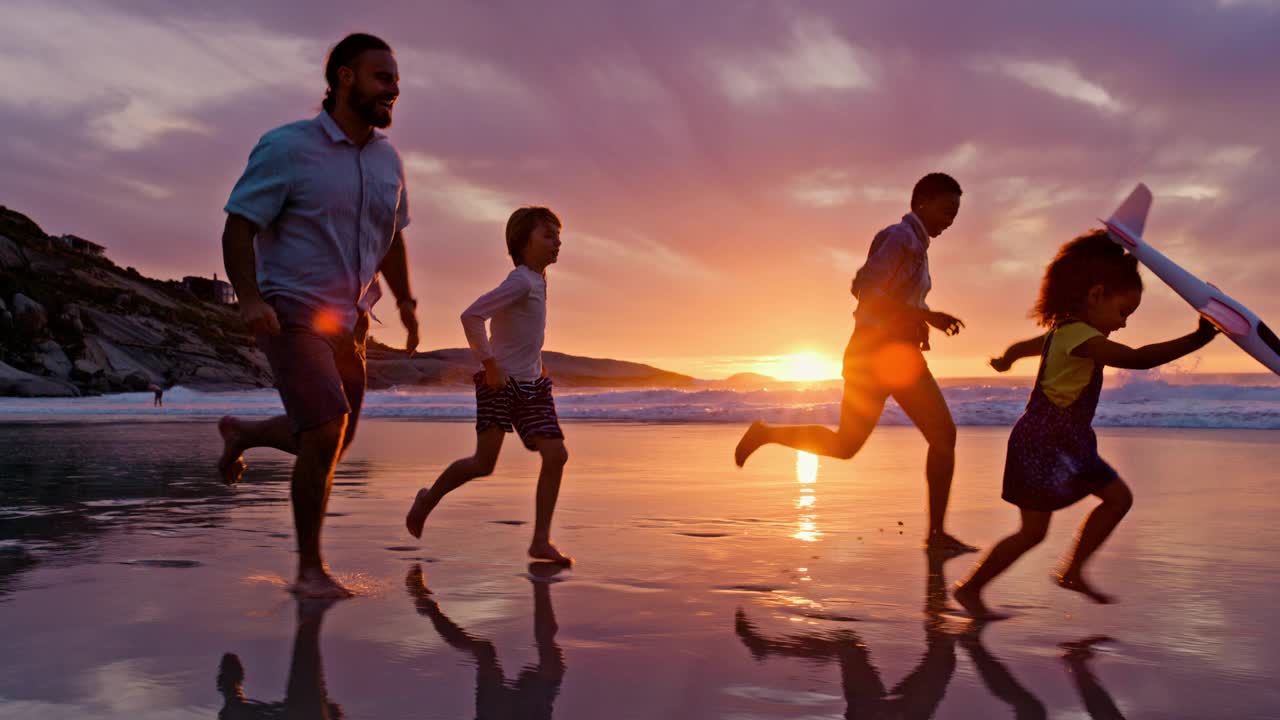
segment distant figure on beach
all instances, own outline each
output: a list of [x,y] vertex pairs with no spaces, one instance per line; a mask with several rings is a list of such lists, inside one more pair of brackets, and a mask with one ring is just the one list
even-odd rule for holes
[[153,407],[163,407],[163,397],[164,389],[160,386],[152,384],[149,389],[153,392]]
[[1040,355],[1040,366],[1026,409],[1015,425],[1008,442],[1002,498],[1020,508],[1021,528],[995,545],[969,578],[955,587],[954,597],[975,619],[996,619],[1004,616],[989,611],[980,595],[986,585],[1044,539],[1053,512],[1094,494],[1102,501],[1084,521],[1071,557],[1057,575],[1058,585],[1105,604],[1114,600],[1085,581],[1083,568],[1132,506],[1132,492],[1113,468],[1099,456],[1092,423],[1101,391],[1104,366],[1144,370],[1174,361],[1207,345],[1218,331],[1203,318],[1194,332],[1169,341],[1133,348],[1109,340],[1110,334],[1122,328],[1141,301],[1143,286],[1136,259],[1110,240],[1105,230],[1096,230],[1064,244],[1046,270],[1033,315],[1049,332],[1012,345],[990,365],[1003,373],[1018,359]]
[[434,596],[428,588],[420,565],[415,564],[406,575],[406,588],[415,605],[417,612],[428,619],[442,639],[452,647],[471,655],[476,664],[476,719],[481,720],[551,720],[555,703],[566,672],[564,653],[555,640],[558,628],[550,595],[551,577],[561,567],[546,563],[530,563],[534,605],[534,636],[538,663],[523,668],[515,679],[508,680],[502,667],[497,650],[491,641],[474,636],[452,621],[440,608]]
[[374,36],[353,33],[331,50],[324,73],[329,86],[318,116],[267,132],[251,153],[247,167],[227,201],[223,248],[227,273],[238,297],[241,318],[255,334],[272,370],[286,414],[255,422],[225,416],[218,424],[225,446],[217,467],[228,486],[238,481],[246,468],[241,453],[252,447],[272,447],[298,456],[292,474],[291,496],[299,556],[298,575],[292,590],[303,597],[345,597],[352,594],[329,575],[321,557],[320,536],[337,461],[352,444],[366,384],[365,345],[370,310],[380,295],[379,272],[395,296],[400,319],[407,331],[407,348],[411,353],[418,344],[417,302],[411,295],[403,231],[409,221],[404,173],[399,155],[379,129],[389,127],[399,91],[397,62],[388,45]]
[[324,613],[331,607],[333,600],[305,600],[298,603],[297,626],[284,701],[266,702],[249,699],[244,692],[245,670],[238,656],[232,653],[226,653],[220,661],[216,686],[225,703],[218,713],[218,720],[275,720],[281,718],[305,718],[309,720],[338,720],[345,716],[340,706],[328,700],[319,640]]
[[528,555],[533,558],[566,564],[573,562],[551,543],[550,526],[568,457],[552,394],[552,381],[541,361],[547,311],[547,267],[559,258],[561,221],[546,207],[522,207],[510,215],[505,231],[507,248],[515,267],[498,287],[481,296],[462,313],[461,321],[470,346],[482,369],[474,375],[477,410],[477,447],[474,454],[451,463],[429,488],[420,489],[406,517],[406,527],[413,536],[420,538],[428,515],[445,496],[471,480],[492,474],[506,433],[514,431],[527,449],[540,453],[542,462],[537,482],[534,532]]
[[861,448],[879,421],[886,399],[891,395],[923,434],[928,444],[926,469],[929,503],[929,529],[925,542],[926,548],[950,554],[977,551],[944,531],[945,518],[954,469],[956,429],[945,400],[921,353],[929,348],[928,326],[956,335],[964,323],[947,313],[931,310],[924,300],[932,287],[927,254],[932,240],[949,228],[958,213],[962,191],[956,180],[943,173],[930,173],[917,182],[911,196],[911,211],[898,223],[881,230],[872,241],[866,261],[852,281],[851,292],[858,301],[855,328],[843,358],[844,387],[839,428],[835,432],[823,426],[772,426],[757,420],[746,431],[735,449],[735,462],[741,467],[761,445],[777,444],[827,457],[852,458]]

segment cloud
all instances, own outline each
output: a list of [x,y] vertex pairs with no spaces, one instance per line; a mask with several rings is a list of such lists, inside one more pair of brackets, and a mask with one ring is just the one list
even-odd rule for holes
[[[1158,196],[1150,226],[1153,239],[1222,281],[1263,316],[1280,316],[1266,270],[1278,261],[1271,238],[1277,215],[1270,193],[1280,180],[1273,69],[1280,65],[1275,16],[1253,2],[1215,9],[1214,0],[1178,4],[1141,0],[1124,13],[1103,0],[1063,4],[809,3],[747,3],[728,16],[720,3],[596,3],[573,9],[533,4],[370,5],[359,23],[396,47],[405,87],[390,136],[406,159],[415,237],[432,236],[411,254],[430,304],[461,308],[503,266],[501,228],[511,208],[533,200],[553,206],[567,218],[565,266],[559,269],[554,347],[594,355],[745,356],[798,346],[838,354],[849,311],[848,281],[875,232],[903,214],[913,181],[932,169],[953,172],[966,190],[959,219],[931,250],[937,304],[974,322],[938,358],[977,356],[1028,329],[1023,313],[1044,265],[1060,244],[1095,224],[1140,179]],[[0,202],[35,216],[52,232],[71,232],[109,246],[113,260],[151,275],[174,277],[220,271],[220,209],[254,142],[267,128],[311,115],[321,95],[323,53],[349,26],[335,0],[227,0],[216,5],[143,0],[9,0],[0,36]],[[1169,328],[1153,318],[1132,328],[1134,343],[1164,339]],[[653,283],[670,277],[715,279],[714,293],[702,281]]]
[[769,52],[734,53],[733,57],[718,58],[713,64],[720,90],[734,102],[747,104],[768,98],[780,92],[802,93],[863,90],[873,87],[874,81],[863,52],[842,38],[827,21],[814,18],[796,20],[791,27],[791,45],[784,50]]
[[404,88],[432,90],[449,89],[512,102],[528,102],[534,95],[519,79],[494,62],[446,50],[431,49],[419,50],[411,47],[395,51],[402,78],[401,82]]
[[678,252],[663,243],[636,233],[627,233],[624,240],[612,239],[589,233],[574,233],[566,240],[573,245],[566,250],[576,252],[602,265],[617,269],[643,270],[646,274],[704,281],[712,280],[719,276],[717,272],[696,259]]
[[[466,222],[504,224],[512,211],[520,204],[505,192],[469,181],[456,175],[449,170],[443,160],[421,152],[410,152],[405,155],[403,160],[406,171],[410,204],[411,209],[424,199],[440,210]],[[416,211],[411,211],[416,215],[423,214]]]
[[172,197],[174,193],[172,189],[155,184],[127,177],[114,177],[113,180],[123,186],[150,200],[163,200]]
[[901,200],[903,193],[902,189],[871,185],[857,184],[849,171],[829,169],[822,169],[800,175],[788,182],[783,190],[793,203],[804,207],[825,208],[843,206],[859,200],[872,203],[896,202]]
[[160,134],[174,130],[203,130],[198,111],[207,103],[256,88],[315,82],[320,46],[302,39],[266,33],[249,26],[200,20],[159,22],[102,10],[91,4],[67,5],[19,0],[6,6],[0,30],[0,102],[52,116],[92,108],[92,121],[83,130],[109,150],[135,150]]
[[1049,62],[1008,59],[1000,59],[977,64],[980,69],[998,71],[1031,87],[1071,101],[1082,103],[1109,114],[1119,113],[1125,107],[1103,87],[1083,77],[1069,62]]

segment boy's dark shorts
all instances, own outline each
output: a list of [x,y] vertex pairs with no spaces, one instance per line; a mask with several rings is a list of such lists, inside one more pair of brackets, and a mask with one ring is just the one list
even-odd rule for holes
[[316,329],[317,310],[292,298],[276,297],[268,300],[276,312],[281,328],[280,335],[259,335],[257,341],[268,361],[294,434],[317,427],[345,415],[358,416],[366,385],[365,341],[368,328],[368,314],[361,313],[353,332],[342,330],[334,334],[323,333]]
[[476,388],[477,418],[476,431],[482,432],[491,427],[499,427],[504,432],[516,432],[528,450],[537,450],[533,439],[538,436],[554,439],[564,439],[559,423],[552,394],[552,380],[546,376],[534,381],[517,381],[511,378],[503,388],[491,388],[485,382],[485,371],[474,374],[473,381]]

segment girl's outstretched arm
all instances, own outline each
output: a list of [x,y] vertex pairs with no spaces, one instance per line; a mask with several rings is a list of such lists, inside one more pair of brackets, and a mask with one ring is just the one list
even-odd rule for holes
[[1210,322],[1201,318],[1197,329],[1192,333],[1167,341],[1133,348],[1111,341],[1105,337],[1100,336],[1092,338],[1082,343],[1072,351],[1073,356],[1086,357],[1104,365],[1128,369],[1150,369],[1173,361],[1202,348],[1211,341],[1218,331]]
[[1015,343],[1005,350],[1003,355],[991,359],[989,364],[998,372],[1007,372],[1016,360],[1027,357],[1035,357],[1042,353],[1048,333]]

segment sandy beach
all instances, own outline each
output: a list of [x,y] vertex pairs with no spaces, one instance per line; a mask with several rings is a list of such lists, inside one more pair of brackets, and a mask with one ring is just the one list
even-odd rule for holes
[[[286,457],[267,450],[251,456],[246,483],[229,491],[210,477],[218,439],[210,421],[136,422],[118,420],[0,424],[0,608],[7,648],[0,660],[0,719],[269,717],[286,710],[303,717],[428,718],[484,717],[651,718],[1001,717],[1264,718],[1279,709],[1280,632],[1273,623],[1277,570],[1276,430],[1103,429],[1101,449],[1136,490],[1137,506],[1095,563],[1095,580],[1122,602],[1098,607],[1048,581],[1089,503],[1056,516],[1049,539],[989,590],[990,603],[1016,615],[977,634],[940,591],[972,568],[973,555],[930,566],[919,546],[924,520],[923,445],[913,428],[881,428],[855,462],[828,461],[768,447],[740,471],[729,460],[737,425],[566,423],[571,458],[556,520],[556,539],[578,565],[551,578],[531,574],[525,562],[536,457],[507,452],[493,477],[468,486],[439,507],[420,544],[404,532],[400,519],[416,488],[469,446],[475,434],[466,422],[367,420],[351,454],[340,466],[324,537],[330,564],[361,597],[301,613],[283,587],[293,564]],[[950,523],[955,534],[985,547],[1012,528],[1017,512],[997,499],[1006,429],[961,427]]]

